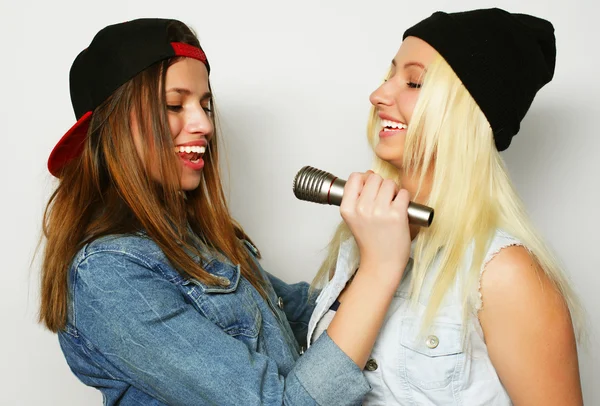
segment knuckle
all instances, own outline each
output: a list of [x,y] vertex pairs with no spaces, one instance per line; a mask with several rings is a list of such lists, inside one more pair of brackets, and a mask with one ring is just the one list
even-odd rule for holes
[[377,219],[385,219],[387,216],[387,211],[380,208],[375,208],[377,209],[373,210],[373,217]]
[[390,214],[390,219],[394,222],[400,222],[405,218],[407,214],[402,212],[399,210],[392,210]]
[[395,193],[397,189],[397,184],[392,180],[385,180],[382,186],[384,188],[388,191],[389,191],[395,195]]
[[350,176],[349,176],[345,186],[345,189],[354,184],[357,182],[357,178],[356,173],[351,173]]
[[352,172],[349,177],[349,179],[351,179],[355,182],[361,181],[365,176],[363,173],[357,172]]
[[359,204],[358,206],[357,204],[356,210],[357,214],[364,217],[364,216],[368,215],[369,211],[367,207],[363,204]]
[[403,201],[408,202],[410,198],[409,193],[406,189],[401,189],[398,194],[399,194],[400,199]]

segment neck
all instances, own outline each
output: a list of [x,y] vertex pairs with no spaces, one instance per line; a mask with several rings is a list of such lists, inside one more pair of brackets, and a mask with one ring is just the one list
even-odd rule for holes
[[[400,179],[402,188],[406,189],[409,193],[412,202],[422,204],[426,204],[429,198],[433,182],[432,169],[423,180],[420,190],[419,189],[419,180],[420,174],[416,173],[412,176],[401,171]],[[411,239],[415,239],[420,230],[419,226],[410,226]],[[417,196],[417,191],[419,192]]]

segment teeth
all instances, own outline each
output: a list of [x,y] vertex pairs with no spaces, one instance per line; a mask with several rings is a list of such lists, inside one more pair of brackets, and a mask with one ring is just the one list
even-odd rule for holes
[[408,126],[406,124],[389,120],[383,119],[381,119],[381,123],[382,127],[386,128],[387,127],[401,129],[407,129]]
[[197,153],[202,154],[204,153],[206,148],[203,146],[181,146],[175,148],[177,153]]

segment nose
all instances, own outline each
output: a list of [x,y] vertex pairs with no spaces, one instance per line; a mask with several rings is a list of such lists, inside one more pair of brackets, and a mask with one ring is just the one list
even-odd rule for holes
[[376,90],[372,92],[369,99],[372,105],[376,107],[381,106],[391,106],[394,102],[394,92],[393,83],[388,80],[379,86]]
[[184,127],[187,132],[193,134],[199,134],[204,136],[209,139],[213,132],[213,123],[211,118],[208,112],[204,110],[200,104],[191,108],[186,111],[185,120],[185,125]]

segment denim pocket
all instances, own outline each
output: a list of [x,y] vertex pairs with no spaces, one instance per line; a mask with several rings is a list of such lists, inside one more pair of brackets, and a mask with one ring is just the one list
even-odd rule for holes
[[203,315],[219,327],[226,333],[245,342],[251,347],[255,347],[259,335],[262,318],[258,304],[252,293],[252,287],[245,279],[241,277],[239,265],[233,265],[216,261],[212,261],[204,268],[209,272],[227,281],[226,286],[209,286],[195,280],[184,280],[181,284],[185,292],[191,300],[198,308]]
[[403,356],[403,365],[406,372],[406,376],[410,383],[422,389],[439,389],[448,386],[453,379],[457,379],[456,375],[464,356],[461,341],[461,325],[448,323],[437,322],[432,324],[425,336],[420,335],[420,320],[412,319],[404,319],[401,325],[401,341]]

